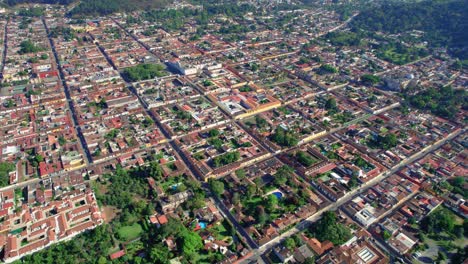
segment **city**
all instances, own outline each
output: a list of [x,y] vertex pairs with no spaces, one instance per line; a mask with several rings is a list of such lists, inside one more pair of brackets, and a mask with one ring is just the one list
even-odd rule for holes
[[1,62],[0,75],[0,249],[4,263],[374,263],[464,263],[468,257],[468,183],[466,122],[468,114],[466,46],[456,52],[446,47],[433,47],[427,40],[428,32],[413,30],[396,33],[358,29],[366,18],[358,8],[349,13],[328,8],[332,3],[304,7],[297,1],[238,1],[238,3],[175,1],[160,9],[80,16],[69,14],[82,4],[29,4],[0,9]]

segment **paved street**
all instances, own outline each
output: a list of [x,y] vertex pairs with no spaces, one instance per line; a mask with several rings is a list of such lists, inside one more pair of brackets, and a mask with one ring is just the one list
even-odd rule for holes
[[253,255],[242,262],[243,263],[250,263],[280,243],[286,238],[304,230],[320,218],[323,213],[327,211],[333,211],[337,209],[342,205],[353,199],[356,194],[364,191],[370,188],[374,185],[380,182],[387,177],[393,174],[407,165],[423,157],[427,154],[437,149],[448,141],[465,132],[466,128],[452,133],[445,138],[438,141],[430,146],[428,146],[408,159],[395,166],[390,170],[381,174],[364,184],[360,187],[348,193],[336,202],[329,205],[323,208],[290,230],[273,239],[259,248],[255,250]]

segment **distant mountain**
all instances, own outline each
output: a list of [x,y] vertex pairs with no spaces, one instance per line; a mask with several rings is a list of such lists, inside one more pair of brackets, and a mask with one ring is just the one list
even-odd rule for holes
[[462,59],[468,59],[468,6],[465,0],[428,0],[419,2],[407,3],[397,3],[385,4],[362,11],[353,21],[350,25],[356,30],[362,29],[370,31],[381,31],[389,33],[398,33],[413,30],[421,30],[426,32],[426,39],[432,47],[447,46],[454,55]]

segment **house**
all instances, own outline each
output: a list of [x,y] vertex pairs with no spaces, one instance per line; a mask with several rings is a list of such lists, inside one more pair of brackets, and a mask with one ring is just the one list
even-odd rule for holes
[[280,259],[282,263],[286,263],[291,262],[294,260],[294,252],[291,250],[282,245],[279,245],[273,248],[273,253]]
[[405,233],[401,231],[394,237],[390,238],[387,242],[389,246],[402,255],[406,254],[409,250],[415,246],[418,240],[410,235]]
[[367,231],[363,230],[362,232],[358,232],[357,236],[354,237],[344,244],[331,250],[316,261],[316,263],[321,264],[332,264],[351,263],[374,264],[384,264],[389,263],[389,259],[370,239],[370,235]]
[[180,192],[160,199],[159,203],[164,213],[169,212],[174,210],[183,203],[193,196],[193,194],[190,190],[186,190],[188,191]]
[[125,255],[126,254],[124,250],[120,250],[120,251],[113,253],[109,255],[110,260],[114,260],[119,258]]
[[318,256],[322,255],[324,253],[329,250],[333,248],[334,244],[327,240],[327,241],[320,242],[318,239],[314,238],[309,238],[302,234],[302,238],[306,243],[315,253]]
[[293,255],[295,260],[299,263],[303,263],[306,259],[313,257],[314,255],[313,251],[308,247],[309,246],[305,244],[301,246],[297,248],[296,248]]

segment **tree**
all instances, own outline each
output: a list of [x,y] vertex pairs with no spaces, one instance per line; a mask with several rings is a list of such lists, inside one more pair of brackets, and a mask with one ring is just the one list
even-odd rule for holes
[[391,233],[386,230],[384,230],[382,235],[384,240],[386,241],[391,238]]
[[220,131],[216,129],[211,129],[209,132],[209,136],[212,137],[216,137],[220,135]]
[[324,106],[326,110],[332,114],[337,112],[338,110],[336,99],[332,97],[331,97],[327,99]]
[[324,65],[321,65],[318,71],[321,74],[331,74],[336,73],[338,72],[337,68],[336,68],[331,65],[327,64],[322,64]]
[[262,225],[263,226],[266,222],[268,220],[268,216],[265,211],[265,208],[262,206],[258,206],[256,209],[257,220],[258,224]]
[[271,210],[277,207],[278,203],[278,197],[276,196],[277,195],[271,194],[267,196],[266,204],[269,210]]
[[248,199],[254,198],[252,197],[256,194],[257,190],[256,186],[253,184],[249,184],[247,185],[246,194]]
[[73,0],[6,0],[5,3],[11,6],[27,3],[37,3],[50,4],[54,4],[67,5],[73,2]]
[[337,222],[337,220],[335,212],[328,211],[323,214],[322,218],[318,221],[311,227],[311,231],[315,236],[318,240],[323,241],[327,240],[331,241],[334,245],[341,245],[352,237],[350,230],[345,226]]
[[43,15],[45,9],[40,7],[34,7],[25,9],[24,8],[19,10],[18,14],[21,16],[30,17],[39,17]]
[[210,189],[211,189],[214,194],[218,197],[220,197],[224,192],[224,183],[218,180],[214,179],[210,179],[209,182]]
[[367,31],[371,34],[378,32],[384,32],[393,34],[415,30],[421,30],[425,32],[423,39],[429,42],[430,47],[448,47],[451,53],[463,60],[468,58],[466,50],[462,48],[468,46],[468,39],[465,37],[459,37],[460,32],[463,32],[465,18],[466,16],[466,1],[460,0],[455,1],[426,1],[422,2],[416,1],[388,1],[376,8],[368,8],[361,11],[353,20],[350,24],[353,32]]
[[434,114],[445,118],[452,119],[454,118],[459,110],[466,105],[465,100],[460,100],[460,98],[466,98],[467,94],[467,91],[463,89],[454,89],[450,86],[445,86],[437,89],[432,87],[424,90],[416,94],[410,93],[406,93],[404,95],[406,103],[416,108],[423,110],[428,110]]
[[61,146],[65,145],[67,141],[66,140],[64,136],[62,135],[58,137],[58,141],[60,146]]
[[368,145],[371,147],[377,148],[381,148],[387,150],[397,146],[398,142],[398,139],[396,135],[392,133],[388,133],[390,134],[384,135],[386,136],[378,135],[369,141],[370,144]]
[[286,238],[284,242],[284,246],[290,250],[292,250],[296,247],[296,243],[294,239],[290,237]]
[[350,180],[348,184],[349,188],[353,189],[353,188],[357,187],[359,183],[358,182],[358,177],[353,175]]
[[20,49],[18,52],[19,54],[34,53],[38,52],[43,50],[43,48],[37,46],[35,43],[28,39],[20,43]]
[[297,151],[295,155],[297,159],[297,161],[303,165],[305,167],[309,167],[315,163],[316,161],[315,159],[305,152],[303,151]]
[[255,72],[259,70],[260,66],[256,63],[250,63],[249,68],[250,66],[251,71]]
[[139,64],[139,65],[131,67],[125,68],[123,72],[122,71],[122,76],[128,81],[132,82],[150,79],[152,79],[156,77],[161,77],[166,75],[164,71],[164,67],[163,65],[155,64]]
[[189,209],[193,210],[197,209],[202,208],[206,205],[205,202],[205,197],[204,193],[199,191],[195,191],[194,196],[186,202],[186,207]]
[[453,214],[445,208],[440,209],[435,211],[430,214],[421,221],[421,227],[428,233],[435,233],[444,232],[451,233],[454,231],[455,223],[455,218]]
[[215,168],[230,164],[231,163],[236,162],[240,157],[240,153],[237,151],[233,151],[215,157],[214,159],[213,157],[213,165]]
[[[141,0],[136,2],[131,0],[102,0],[98,1],[92,0],[82,0],[70,11],[68,15],[82,17],[80,16],[101,15],[108,15],[117,12],[125,12],[134,11],[140,9],[152,10],[153,9],[159,9],[167,5],[171,1],[163,0]],[[62,2],[71,1],[69,0],[59,0]],[[47,0],[52,1],[54,0]]]
[[257,127],[261,129],[262,128],[266,127],[268,124],[268,122],[263,118],[259,116],[261,115],[257,115],[256,117],[255,115],[255,122]]
[[235,205],[239,205],[241,200],[240,201],[240,196],[238,192],[234,192],[233,195],[232,199],[232,203]]
[[279,126],[275,129],[275,132],[271,135],[271,140],[281,146],[287,147],[291,147],[297,145],[299,141],[297,135],[293,132],[289,130],[285,130],[285,129]]
[[244,169],[239,169],[235,171],[236,176],[240,179],[240,180],[245,179],[246,175],[246,173]]
[[276,172],[278,173],[275,173],[274,177],[274,181],[275,185],[280,186],[284,185],[284,183],[285,185],[288,179],[288,175],[285,175],[287,174]]
[[380,77],[375,75],[369,74],[365,74],[361,76],[361,81],[366,84],[369,85],[374,85],[380,82]]
[[181,234],[181,250],[183,254],[187,256],[191,255],[195,253],[202,248],[203,248],[203,243],[202,239],[199,234],[186,230]]
[[170,252],[169,252],[168,248],[164,246],[161,244],[156,244],[155,246],[150,249],[149,258],[152,263],[159,263],[164,264],[169,263]]
[[9,181],[9,173],[15,170],[15,165],[12,163],[4,162],[0,162],[0,187],[2,187],[8,185]]
[[107,263],[107,259],[105,257],[101,256],[100,256],[97,263],[100,264],[106,264]]
[[437,257],[437,261],[440,262],[447,260],[447,256],[443,251],[439,250],[438,253]]
[[384,148],[388,149],[391,148],[395,147],[397,144],[398,140],[396,135],[392,133],[390,133],[383,138]]
[[315,264],[315,256],[311,256],[311,257],[306,258],[303,264]]

